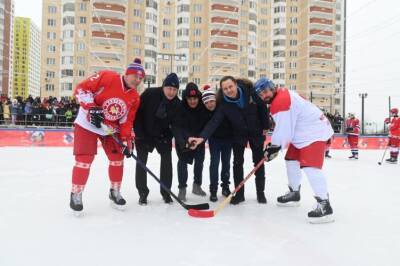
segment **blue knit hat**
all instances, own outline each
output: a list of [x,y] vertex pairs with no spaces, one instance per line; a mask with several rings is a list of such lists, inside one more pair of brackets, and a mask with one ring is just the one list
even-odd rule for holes
[[266,89],[271,89],[271,90],[275,89],[275,86],[273,82],[269,79],[265,77],[262,77],[255,83],[254,88],[255,92],[258,94],[262,91]]
[[141,61],[139,58],[135,58],[133,63],[129,64],[125,72],[125,76],[126,75],[134,74],[139,76],[143,78],[145,77],[145,71],[142,65],[141,66]]
[[174,73],[170,73],[165,79],[163,83],[163,87],[174,87],[178,89],[179,89],[179,80],[178,76]]

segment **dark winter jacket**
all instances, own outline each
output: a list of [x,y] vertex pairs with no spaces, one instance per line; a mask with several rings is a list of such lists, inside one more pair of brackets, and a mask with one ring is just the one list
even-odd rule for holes
[[[233,133],[231,124],[229,120],[225,118],[224,118],[220,125],[217,128],[211,136],[211,138],[227,140],[225,141],[231,141],[233,136]],[[211,120],[214,115],[217,111],[217,109],[213,110],[215,111],[211,111],[207,110],[207,118],[208,116],[207,122]]]
[[212,135],[225,118],[230,122],[233,133],[233,142],[245,145],[250,140],[262,142],[264,141],[263,130],[267,130],[270,126],[269,111],[267,107],[255,93],[251,83],[243,80],[237,80],[238,87],[241,89],[242,101],[235,102],[229,101],[222,94],[221,89],[218,96],[219,106],[213,117],[207,124],[199,136],[207,140]]
[[181,103],[178,96],[171,100],[168,100],[165,96],[161,87],[157,87],[155,88],[150,88],[144,91],[141,95],[141,103],[137,112],[134,126],[135,136],[136,140],[144,142],[154,147],[158,143],[167,143],[170,145],[173,135],[170,127],[177,117],[178,111]]
[[199,98],[199,102],[196,108],[190,108],[187,103],[187,99],[189,96],[188,88],[184,90],[182,96],[182,102],[177,120],[173,127],[173,131],[175,139],[176,149],[179,159],[183,160],[188,163],[192,163],[195,151],[196,153],[198,149],[204,149],[204,145],[200,145],[196,150],[192,151],[187,146],[189,136],[190,137],[197,137],[203,129],[207,122],[209,118],[205,107],[201,100],[201,94],[196,85],[195,94],[190,96]]

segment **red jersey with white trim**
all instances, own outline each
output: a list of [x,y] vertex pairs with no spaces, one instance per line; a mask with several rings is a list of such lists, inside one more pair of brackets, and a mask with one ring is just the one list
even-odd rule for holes
[[390,125],[389,129],[390,135],[391,137],[395,137],[400,138],[400,118],[398,117],[392,117],[390,121]]
[[115,129],[120,133],[121,139],[126,140],[132,138],[132,129],[136,114],[140,104],[140,97],[136,90],[132,88],[127,88],[124,84],[123,77],[119,74],[113,71],[101,71],[78,84],[74,92],[74,95],[80,104],[80,108],[75,123],[92,132],[102,135],[106,135],[106,132],[102,129],[97,128],[88,121],[88,112],[89,108],[96,106],[102,107],[104,115],[104,123],[109,126]]
[[346,134],[351,135],[359,135],[360,131],[360,124],[358,119],[356,118],[350,118],[346,120]]
[[334,132],[329,121],[318,107],[303,98],[298,93],[281,88],[277,90],[276,95],[271,104],[270,111],[275,123],[275,128],[272,135],[272,144],[281,146],[282,148],[286,148],[291,142],[296,148],[300,149],[318,141],[328,141],[332,136]]

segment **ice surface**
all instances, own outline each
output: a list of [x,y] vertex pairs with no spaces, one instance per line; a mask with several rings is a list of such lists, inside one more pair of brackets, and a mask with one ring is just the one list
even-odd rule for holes
[[[148,183],[150,188],[149,205],[145,207],[137,205],[138,196],[134,183],[134,164],[132,159],[127,160],[122,191],[128,203],[127,210],[123,213],[110,208],[107,195],[109,187],[106,158],[102,150],[93,164],[88,184],[84,193],[85,217],[75,218],[69,208],[70,175],[73,162],[72,150],[68,148],[0,148],[0,266],[23,265],[170,265],[178,266],[202,265],[266,265],[270,266],[291,265],[355,265],[400,265],[400,165],[377,165],[383,151],[360,151],[360,161],[348,161],[349,151],[332,150],[333,159],[326,161],[326,170],[336,222],[331,224],[311,225],[306,220],[306,214],[313,207],[314,201],[307,180],[303,179],[301,207],[295,208],[280,208],[275,205],[276,197],[286,191],[286,173],[282,156],[266,165],[268,205],[256,204],[254,180],[249,180],[246,190],[246,202],[237,206],[228,206],[219,213],[217,217],[209,219],[196,219],[191,217],[176,202],[171,206],[162,202],[157,183],[149,176]],[[159,161],[155,153],[149,157],[149,166],[158,175]],[[188,193],[188,202],[208,202],[208,198],[201,198]],[[250,151],[246,151],[245,173],[252,169]],[[208,189],[208,158],[207,154],[204,175],[204,188]],[[174,153],[174,181],[173,190],[177,192],[176,157]],[[189,189],[192,180],[189,176]],[[223,199],[219,192],[219,201]]]

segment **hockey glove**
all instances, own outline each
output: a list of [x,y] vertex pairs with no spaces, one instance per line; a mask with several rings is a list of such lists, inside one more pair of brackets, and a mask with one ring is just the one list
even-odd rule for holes
[[134,147],[134,145],[133,141],[129,140],[130,141],[125,141],[123,142],[122,153],[127,157],[125,158],[130,158],[132,155]]
[[281,146],[273,145],[270,142],[265,149],[264,152],[264,156],[266,160],[266,161],[270,161],[277,157],[278,154],[281,149]]
[[89,110],[89,120],[92,125],[93,125],[97,128],[101,128],[101,125],[104,120],[104,118],[103,109],[100,107],[91,107]]

